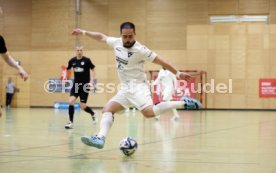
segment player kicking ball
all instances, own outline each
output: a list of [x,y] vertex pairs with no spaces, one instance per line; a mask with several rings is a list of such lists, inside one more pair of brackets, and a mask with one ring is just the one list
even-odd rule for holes
[[175,108],[193,109],[197,109],[201,108],[201,103],[195,99],[189,98],[184,98],[180,101],[174,101],[162,102],[154,106],[151,96],[150,87],[147,81],[144,65],[146,61],[160,65],[170,71],[182,80],[190,81],[192,77],[188,74],[179,71],[154,52],[149,49],[135,40],[136,33],[134,24],[130,22],[123,22],[120,27],[120,31],[121,37],[118,38],[106,36],[104,33],[87,31],[80,29],[75,29],[72,34],[75,35],[85,35],[98,41],[106,43],[114,49],[116,60],[117,71],[122,87],[114,97],[110,99],[103,109],[103,113],[100,125],[100,130],[97,135],[91,136],[82,136],[81,139],[84,144],[101,149],[104,147],[106,137],[114,121],[114,114],[123,110],[131,105],[137,108],[147,118],[158,116],[165,112]]

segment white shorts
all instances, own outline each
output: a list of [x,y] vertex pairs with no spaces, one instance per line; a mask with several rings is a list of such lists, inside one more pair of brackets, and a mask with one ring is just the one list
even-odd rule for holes
[[112,97],[110,101],[112,101],[116,102],[120,104],[125,108],[129,108],[131,106],[135,106],[138,110],[142,110],[147,107],[153,105],[153,103],[150,90],[148,83],[137,83],[130,87],[125,87],[124,89],[120,89],[117,94],[113,97]]

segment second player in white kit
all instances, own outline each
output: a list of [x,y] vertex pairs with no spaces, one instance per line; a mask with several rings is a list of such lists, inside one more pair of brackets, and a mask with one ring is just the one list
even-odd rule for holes
[[[170,101],[173,99],[173,95],[176,93],[178,85],[178,83],[175,75],[169,71],[164,68],[162,68],[159,72],[157,77],[155,81],[154,80],[154,85],[157,85],[159,89],[160,90],[156,92],[160,95],[161,95],[161,101]],[[172,120],[178,120],[179,118],[179,116],[177,111],[174,107],[174,109],[172,109],[173,115]],[[156,116],[156,120],[159,120],[159,116]]]

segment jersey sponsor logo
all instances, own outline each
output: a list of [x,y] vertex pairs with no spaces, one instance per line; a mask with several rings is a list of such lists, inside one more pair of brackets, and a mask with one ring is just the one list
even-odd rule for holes
[[76,67],[75,69],[74,67],[74,72],[84,72],[84,69],[80,67]]
[[124,66],[128,64],[128,61],[121,58],[117,56],[116,55],[116,60],[118,64],[117,63],[117,68],[121,71],[125,70],[124,69]]
[[119,63],[123,63],[121,64],[127,65],[128,63],[128,61],[121,58],[117,56],[116,57],[116,61]]
[[128,52],[128,58],[130,58],[134,53],[135,52]]

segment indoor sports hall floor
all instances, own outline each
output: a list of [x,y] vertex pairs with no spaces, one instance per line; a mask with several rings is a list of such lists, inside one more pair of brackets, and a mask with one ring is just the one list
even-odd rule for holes
[[[87,134],[94,134],[100,126],[93,126],[90,117],[85,112],[77,112],[74,129],[65,131],[64,126],[67,121],[67,111],[57,111],[53,109],[23,108],[15,108],[4,111],[4,115],[0,119],[0,173],[92,173],[276,173],[276,115],[274,111],[180,111],[180,121],[172,122],[170,112],[161,117],[160,122],[153,119],[146,119],[137,111],[116,115],[114,124],[106,142],[105,148],[101,150],[89,147],[81,143],[80,136]],[[132,157],[125,157],[118,148],[119,141],[126,136],[131,136],[138,140],[138,149]]]

